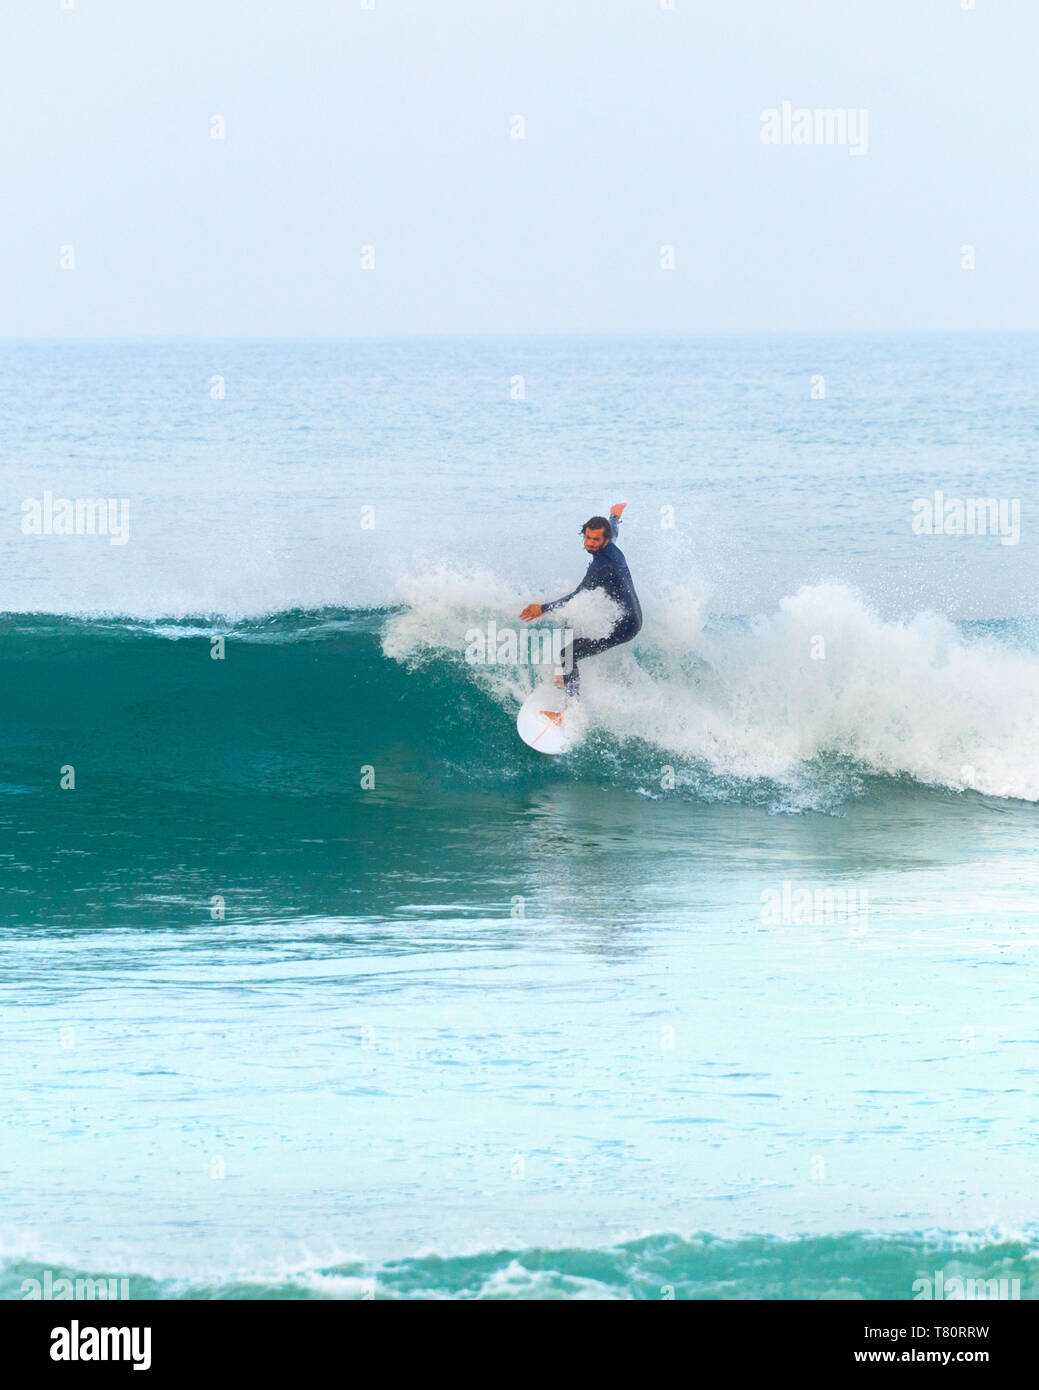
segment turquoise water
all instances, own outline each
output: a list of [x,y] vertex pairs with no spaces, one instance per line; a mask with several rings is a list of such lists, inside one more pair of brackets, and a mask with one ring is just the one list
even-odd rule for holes
[[[767,1238],[737,1240],[660,1234],[605,1248],[494,1250],[468,1256],[411,1258],[375,1264],[357,1260],[312,1264],[298,1273],[264,1276],[238,1276],[205,1280],[132,1278],[130,1287],[133,1300],[170,1299],[213,1300],[441,1299],[858,1300],[868,1299],[905,1300],[908,1279],[935,1281],[935,1270],[945,1271],[941,1290],[975,1289],[974,1300],[1009,1296],[1033,1299],[1038,1295],[1027,1241],[1009,1240],[977,1249],[970,1242],[851,1236],[784,1241]],[[0,1298],[25,1298],[25,1282],[35,1280],[43,1287],[48,1269],[38,1264],[18,1259],[5,1264]],[[75,1283],[81,1272],[69,1267],[62,1275]],[[1011,1281],[1024,1271],[1027,1276],[1016,1291]],[[909,1297],[923,1296],[923,1285]]]
[[[12,524],[3,531],[8,613],[0,620],[0,972],[4,1130],[0,1292],[16,1299],[44,1273],[130,1278],[132,1297],[356,1297],[911,1298],[918,1277],[1018,1278],[1023,1299],[1035,1294],[1035,802],[1039,792],[1039,662],[1030,513],[1035,428],[1020,399],[1035,340],[925,340],[519,343],[37,345],[3,349]],[[465,664],[465,629],[573,587],[584,565],[574,531],[586,514],[627,498],[624,544],[648,618],[636,647],[587,663],[585,740],[565,759],[539,758],[515,738],[514,717],[531,672]],[[912,535],[908,499],[935,491],[1021,498],[1022,540]],[[132,539],[20,535],[19,504],[48,487],[57,495],[130,497]],[[837,361],[825,403],[826,417],[807,416],[805,365]],[[500,378],[517,352],[528,365],[528,399],[511,402]],[[225,401],[207,394],[220,355],[230,363]],[[376,505],[375,530],[361,530],[353,503]],[[676,530],[660,530],[661,505],[676,507]],[[509,501],[519,457],[526,487]]]

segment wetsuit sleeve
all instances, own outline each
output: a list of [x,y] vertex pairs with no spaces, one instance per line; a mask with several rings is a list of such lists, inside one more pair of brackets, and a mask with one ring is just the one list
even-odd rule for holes
[[621,520],[621,516],[610,513],[609,519],[611,528],[611,536],[612,540],[616,540],[619,530],[619,525]]
[[541,604],[542,612],[548,612],[565,604],[578,593],[590,587],[591,565],[585,576],[575,590],[568,594],[555,600]]

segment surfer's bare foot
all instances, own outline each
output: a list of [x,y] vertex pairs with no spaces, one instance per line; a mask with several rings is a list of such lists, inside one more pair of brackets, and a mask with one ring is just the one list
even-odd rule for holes
[[556,688],[560,689],[564,689],[564,680],[562,676],[554,678],[554,684]]

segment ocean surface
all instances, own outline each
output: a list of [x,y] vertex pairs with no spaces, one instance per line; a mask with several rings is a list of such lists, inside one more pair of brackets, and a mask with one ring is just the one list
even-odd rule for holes
[[[1038,336],[0,342],[0,1298],[21,1299],[46,1279],[128,1279],[131,1298],[913,1298],[936,1277],[997,1280],[1037,1297],[1039,634]],[[577,528],[614,501],[628,502],[620,536],[647,618],[635,644],[582,663],[584,737],[565,758],[540,757],[515,736],[515,712],[539,673],[521,664],[467,662],[467,634],[575,588],[586,564]],[[913,505],[936,494],[1018,502],[1019,536],[919,534]],[[125,503],[129,536],[25,533],[23,519],[44,496]],[[570,620],[592,633],[610,614],[576,603]]]

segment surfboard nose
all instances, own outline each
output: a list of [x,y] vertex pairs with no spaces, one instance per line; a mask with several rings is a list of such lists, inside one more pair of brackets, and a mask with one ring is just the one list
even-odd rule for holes
[[564,699],[561,693],[548,684],[541,684],[527,697],[517,715],[517,731],[526,744],[540,753],[557,755],[569,750],[572,743],[572,736],[567,729],[565,719],[566,712]]

